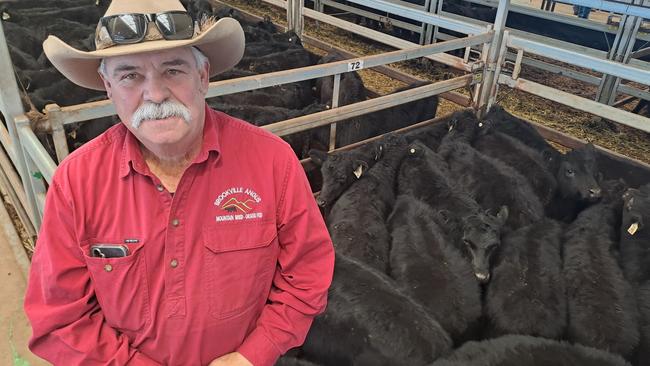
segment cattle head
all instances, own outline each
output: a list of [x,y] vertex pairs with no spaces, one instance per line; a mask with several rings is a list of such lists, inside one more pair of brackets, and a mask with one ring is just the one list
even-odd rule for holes
[[597,168],[596,159],[596,152],[593,144],[589,143],[583,147],[572,151],[559,158],[558,169],[556,173],[556,177],[558,185],[557,188],[561,196],[568,198],[572,198],[582,202],[587,202],[591,203],[600,200],[602,196],[602,190],[598,182],[600,175]]
[[309,151],[309,155],[313,162],[321,167],[323,183],[317,202],[320,207],[326,207],[331,206],[340,195],[366,172],[369,167],[368,161],[360,154],[353,151],[344,151],[335,153],[328,155],[326,152],[313,149]]
[[463,243],[462,248],[464,253],[470,260],[477,280],[482,284],[489,282],[491,274],[491,261],[494,254],[501,243],[501,230],[508,217],[508,210],[506,206],[502,206],[497,215],[492,215],[489,211],[481,212],[466,217],[462,219],[463,230],[462,239]]
[[623,201],[624,203],[622,216],[621,233],[622,237],[626,237],[638,235],[638,232],[644,229],[645,224],[649,223],[643,221],[650,219],[650,184],[648,184],[639,189],[635,189],[631,188],[625,191],[623,195]]

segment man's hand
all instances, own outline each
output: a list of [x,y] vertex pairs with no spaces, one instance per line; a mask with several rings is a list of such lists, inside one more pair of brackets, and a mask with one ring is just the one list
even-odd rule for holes
[[246,359],[243,355],[237,352],[233,352],[222,356],[212,361],[208,366],[253,366],[253,364]]

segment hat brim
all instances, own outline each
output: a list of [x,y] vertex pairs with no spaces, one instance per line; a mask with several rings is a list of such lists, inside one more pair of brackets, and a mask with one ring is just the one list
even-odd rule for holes
[[210,77],[228,70],[236,65],[242,58],[245,46],[245,39],[243,30],[239,22],[232,18],[222,18],[195,38],[184,40],[157,40],[111,47],[105,49],[88,52],[78,50],[70,46],[55,36],[49,36],[43,43],[44,52],[53,65],[66,77],[74,83],[83,87],[96,90],[106,90],[97,70],[103,58],[166,50],[176,48],[194,46],[203,52],[210,62]]

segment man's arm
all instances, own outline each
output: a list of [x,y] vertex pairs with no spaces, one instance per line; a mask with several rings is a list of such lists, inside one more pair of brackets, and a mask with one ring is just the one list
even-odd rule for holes
[[75,214],[70,200],[66,198],[55,179],[48,191],[43,221],[31,267],[24,307],[33,329],[33,334],[28,347],[37,355],[57,365],[160,365],[131,347],[126,336],[119,334],[105,323],[103,313],[96,300],[91,279],[75,233],[74,220]]
[[315,316],[324,311],[327,300],[327,292],[332,280],[334,264],[334,254],[332,242],[315,201],[308,182],[299,161],[291,154],[282,181],[275,184],[282,184],[277,216],[278,238],[281,249],[278,260],[279,266],[274,276],[272,288],[268,300],[258,320],[257,325],[237,351],[255,366],[273,365],[277,358],[291,348],[299,346],[303,343]]

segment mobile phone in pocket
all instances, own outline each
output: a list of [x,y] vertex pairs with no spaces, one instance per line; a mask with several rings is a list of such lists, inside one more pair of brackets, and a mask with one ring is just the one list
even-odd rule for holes
[[91,257],[112,258],[125,257],[129,255],[129,251],[127,246],[123,245],[113,244],[95,244],[90,247],[90,253]]

